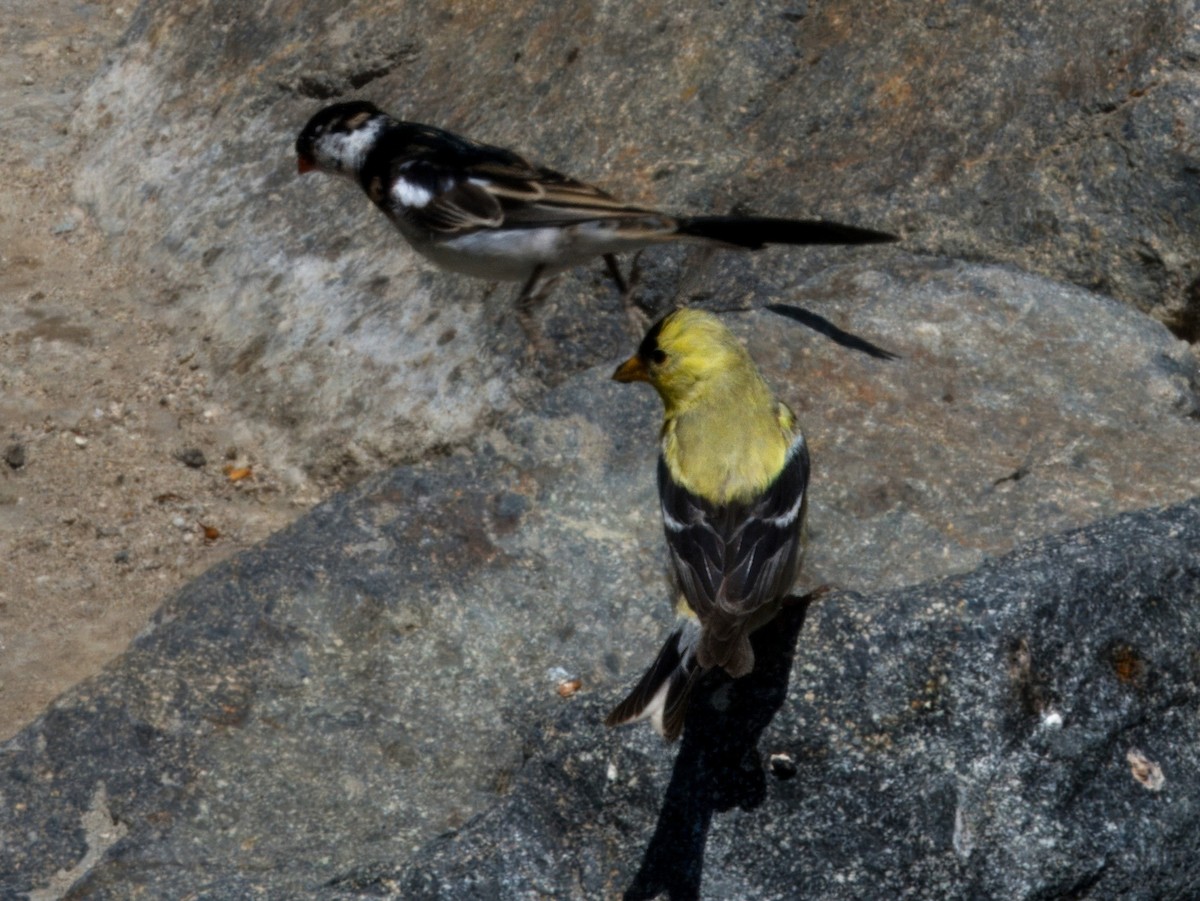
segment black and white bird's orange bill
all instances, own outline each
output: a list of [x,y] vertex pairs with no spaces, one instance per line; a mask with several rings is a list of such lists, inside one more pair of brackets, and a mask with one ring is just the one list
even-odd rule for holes
[[523,283],[517,306],[524,316],[548,291],[547,280],[561,272],[600,257],[624,296],[628,291],[614,255],[661,243],[688,242],[755,251],[771,244],[874,244],[897,240],[893,234],[826,221],[744,216],[678,216],[622,202],[601,189],[528,161],[510,150],[476,142],[432,126],[396,120],[365,100],[332,104],[318,111],[300,132],[296,145],[299,173],[320,170],[355,180],[416,250],[442,269],[493,280],[509,280]]

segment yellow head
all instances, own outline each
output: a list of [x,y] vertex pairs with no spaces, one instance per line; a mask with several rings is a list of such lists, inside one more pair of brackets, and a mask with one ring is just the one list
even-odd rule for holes
[[791,411],[776,400],[747,353],[735,336],[712,314],[684,308],[670,314],[650,329],[636,354],[618,368],[613,377],[620,382],[646,381],[657,390],[665,406],[660,448],[672,480],[714,504],[749,500],[760,494],[783,469],[797,431]]
[[757,372],[747,353],[735,336],[713,314],[684,307],[667,315],[648,330],[636,354],[621,365],[612,377],[621,382],[646,381],[661,395],[668,417],[685,412],[702,401],[714,384],[733,376],[745,379],[748,375],[757,380]]

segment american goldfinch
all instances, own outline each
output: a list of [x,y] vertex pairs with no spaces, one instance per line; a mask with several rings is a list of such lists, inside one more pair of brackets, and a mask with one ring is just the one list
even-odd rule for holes
[[683,308],[667,315],[649,330],[636,353],[616,370],[612,378],[622,382],[647,381],[658,391],[664,406],[658,473],[659,494],[680,623],[629,696],[611,712],[605,723],[610,726],[647,718],[668,741],[676,739],[682,730],[689,691],[701,672],[718,666],[735,679],[752,671],[755,657],[748,636],[776,614],[799,573],[810,464],[807,446],[790,408],[776,399],[738,339],[711,313]]
[[432,126],[396,120],[365,100],[333,104],[318,111],[302,129],[296,142],[299,173],[317,170],[341,175],[356,181],[416,251],[443,269],[488,279],[523,282],[517,305],[527,331],[531,330],[531,308],[549,293],[548,278],[597,257],[603,258],[623,297],[629,293],[613,255],[660,243],[683,241],[754,250],[770,244],[871,244],[896,240],[894,235],[830,222],[735,216],[677,216],[623,203],[601,189],[531,163],[510,150],[476,142]]

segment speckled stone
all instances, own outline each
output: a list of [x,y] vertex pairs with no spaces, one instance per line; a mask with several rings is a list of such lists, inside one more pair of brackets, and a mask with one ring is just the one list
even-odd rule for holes
[[[604,702],[591,697],[543,727],[510,797],[467,826],[432,843],[403,868],[361,869],[353,882],[362,891],[390,886],[405,899],[597,898],[622,896],[722,899],[997,898],[1185,899],[1200,893],[1195,835],[1200,823],[1196,778],[1200,757],[1200,670],[1195,641],[1200,623],[1200,502],[1126,517],[1026,546],[965,576],[892,593],[827,595],[808,611],[808,621],[755,638],[760,652],[784,634],[796,644],[791,672],[742,680],[710,679],[689,718],[679,754],[673,757],[643,732],[604,733],[597,724]],[[738,743],[745,730],[778,709],[755,748]],[[771,754],[794,762],[787,780],[763,772]]]
[[[516,289],[438,273],[416,257],[352,184],[319,176],[297,178],[292,147],[296,132],[315,110],[333,98],[367,97],[397,114],[503,144],[628,198],[686,212],[730,211],[832,218],[903,233],[900,247],[730,254],[696,258],[657,249],[642,256],[644,298],[655,306],[706,296],[728,306],[770,303],[765,286],[785,272],[816,272],[847,259],[890,260],[906,252],[1011,265],[1112,295],[1171,324],[1182,337],[1200,338],[1200,156],[1196,150],[1200,0],[1073,0],[1031,7],[1020,0],[861,3],[847,0],[777,7],[740,0],[712,7],[656,1],[632,16],[621,5],[566,6],[546,1],[457,5],[316,2],[257,8],[220,0],[196,8],[176,2],[142,4],[113,63],[88,92],[72,126],[84,144],[75,188],[130,262],[153,268],[150,300],[179,316],[181,340],[218,375],[214,390],[253,418],[276,455],[323,477],[346,479],[459,442],[539,396],[543,373],[528,364],[510,305]],[[560,285],[542,318],[558,359],[537,361],[554,379],[618,357],[627,341],[616,295],[598,265],[579,269]]]
[[[524,887],[579,874],[582,898],[632,879],[666,790],[672,754],[645,728],[605,733],[599,722],[653,655],[670,621],[652,473],[658,406],[651,392],[605,380],[607,369],[584,372],[548,394],[541,408],[479,436],[471,448],[378,475],[327,502],[265,544],[214,569],[168,602],[120,660],[65,695],[0,750],[0,892],[15,898],[58,875],[85,897],[343,897],[394,890],[403,898],[468,878],[445,832],[519,815],[523,853],[490,862],[500,881],[481,883],[480,897],[521,897]],[[861,468],[832,462],[815,442],[812,584],[835,572],[846,589],[816,604],[802,630],[794,669],[774,667],[736,688],[784,705],[760,745],[794,760],[797,776],[777,787],[758,772],[754,747],[680,750],[741,775],[712,810],[762,802],[764,810],[712,820],[711,897],[769,897],[803,866],[812,886],[837,886],[847,873],[907,886],[935,877],[965,899],[967,885],[1017,884],[1010,827],[1024,822],[1041,849],[1019,876],[1033,886],[1041,862],[1065,880],[1096,859],[1066,841],[1084,821],[1117,880],[1138,871],[1107,842],[1161,843],[1144,872],[1197,872],[1176,824],[1196,829],[1187,786],[1196,723],[1195,616],[1200,513],[1196,502],[1162,513],[1144,513],[1034,545],[963,576],[983,556],[1061,522],[1027,503],[1000,504],[984,517],[950,491],[904,493],[890,512],[835,501]],[[770,312],[733,316],[770,375],[883,366],[891,376],[864,380],[884,398],[902,366],[853,356]],[[917,432],[939,477],[991,488],[990,469],[945,463],[980,428],[971,417],[943,413]],[[1169,392],[1150,403],[1146,380],[1125,380],[1145,417],[1194,429]],[[1164,769],[1168,789],[1128,791],[1124,754],[1135,749]],[[1146,502],[1136,483],[1114,492],[1110,479],[1094,479],[1093,510]],[[1097,401],[1068,391],[1045,416],[1093,415]],[[1009,285],[1012,272],[965,269],[957,278]],[[1137,806],[1179,798],[1166,825]],[[958,809],[966,821],[970,853],[952,850]],[[1164,440],[1143,466],[1168,468],[1175,452]],[[527,816],[510,805],[534,789],[561,793],[519,802],[542,805]],[[808,833],[787,812],[800,803],[821,826]],[[938,544],[924,538],[948,521],[963,538]],[[581,679],[583,690],[567,701],[556,690],[564,676]],[[1139,314],[1107,302],[1088,321]],[[907,360],[918,357],[912,334],[889,343]],[[1115,840],[1096,810],[1122,808]],[[1112,355],[1128,367],[1155,366],[1130,349]],[[710,708],[740,709],[717,684]],[[900,471],[926,454],[884,454]],[[970,410],[984,401],[960,388],[957,403]],[[992,429],[1011,428],[999,404]],[[1060,521],[1091,517],[1065,508]],[[753,735],[735,724],[719,734]]]
[[[636,18],[617,7],[305,3],[260,11],[222,0],[200,8],[147,3],[72,123],[84,146],[76,188],[134,266],[154,267],[153,298],[218,378],[213,391],[244,412],[282,463],[360,484],[169,599],[122,659],[66,694],[0,750],[0,898],[71,885],[74,898],[470,898],[647,896],[671,873],[678,894],[710,897],[1189,898],[1195,895],[1199,506],[1200,386],[1194,349],[1198,238],[1195,130],[1197,0],[1134,4],[905,3],[688,6],[652,3]],[[605,732],[599,721],[651,657],[669,622],[653,470],[659,404],[650,390],[606,379],[633,344],[599,266],[567,277],[542,315],[557,355],[529,361],[508,290],[429,271],[349,184],[294,178],[293,136],[317,105],[350,92],[408,116],[502,143],[635,199],[675,209],[818,215],[904,232],[901,247],[699,255],[666,248],[640,260],[642,295],[656,308],[681,300],[721,311],[803,422],[814,460],[805,586],[841,588],[757,640],[785,640],[753,682],[709,683],[678,753],[643,728]],[[868,340],[893,359],[852,352],[787,317],[789,311]],[[554,690],[564,677],[580,678],[583,690],[566,700]]]

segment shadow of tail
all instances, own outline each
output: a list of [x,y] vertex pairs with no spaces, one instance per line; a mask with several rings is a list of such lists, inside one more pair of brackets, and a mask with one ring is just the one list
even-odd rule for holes
[[774,620],[751,637],[756,663],[754,671],[735,681],[720,670],[707,672],[693,690],[680,748],[655,829],[639,869],[624,896],[627,901],[656,898],[664,894],[674,901],[699,898],[706,840],[714,811],[727,811],[736,806],[748,811],[759,806],[766,797],[766,778],[757,745],[760,736],[785,701],[797,641],[810,604],[821,591],[792,598]]

